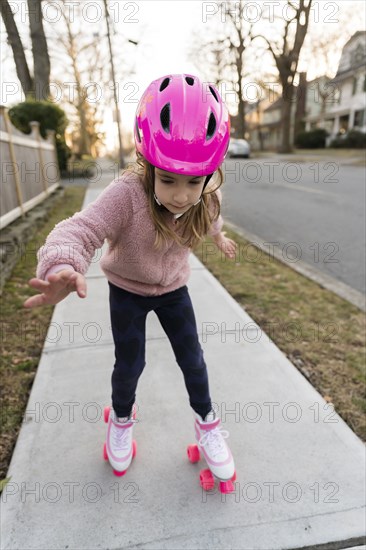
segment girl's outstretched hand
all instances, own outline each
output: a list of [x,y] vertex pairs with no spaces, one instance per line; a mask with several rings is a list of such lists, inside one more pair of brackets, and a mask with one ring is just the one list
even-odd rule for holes
[[231,258],[235,258],[237,247],[237,243],[231,239],[226,237],[225,236],[225,232],[221,232],[218,236],[215,237],[215,242],[219,249],[223,251],[226,257]]
[[63,269],[55,273],[54,273],[48,277],[48,282],[37,278],[33,278],[28,281],[29,286],[38,290],[41,293],[28,298],[23,304],[24,307],[29,308],[45,305],[55,305],[64,299],[71,292],[76,291],[81,299],[86,297],[86,281],[84,275],[69,269]]

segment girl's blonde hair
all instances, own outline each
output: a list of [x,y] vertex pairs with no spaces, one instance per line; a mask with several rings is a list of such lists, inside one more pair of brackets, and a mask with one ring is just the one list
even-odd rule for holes
[[[154,166],[147,161],[137,150],[136,152],[136,161],[128,166],[125,170],[138,174],[142,181],[143,186],[148,198],[149,207],[156,230],[156,235],[154,247],[158,249],[162,248],[164,241],[167,243],[172,239],[182,246],[193,248],[197,246],[203,239],[209,230],[213,222],[217,220],[220,214],[220,203],[215,191],[223,184],[223,173],[220,167],[215,173],[205,188],[200,201],[197,205],[192,207],[180,217],[176,220],[180,231],[175,232],[166,224],[165,207],[157,205],[154,196]],[[213,188],[212,181],[216,179],[217,186]]]

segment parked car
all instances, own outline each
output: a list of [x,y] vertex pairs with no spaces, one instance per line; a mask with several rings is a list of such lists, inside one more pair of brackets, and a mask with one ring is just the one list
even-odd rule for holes
[[231,158],[236,157],[250,158],[249,157],[251,152],[249,143],[244,139],[233,139],[233,137],[230,141],[227,155]]

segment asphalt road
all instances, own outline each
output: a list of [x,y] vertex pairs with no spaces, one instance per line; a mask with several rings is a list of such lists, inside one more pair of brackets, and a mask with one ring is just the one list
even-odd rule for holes
[[[310,265],[361,292],[365,293],[366,264],[365,257],[365,168],[341,164],[335,160],[304,163],[286,162],[268,158],[264,159],[229,159],[224,162],[225,176],[222,211],[225,219],[268,242],[268,251],[277,243],[282,254],[294,262],[300,259]],[[238,256],[250,253],[249,249],[238,252]]]

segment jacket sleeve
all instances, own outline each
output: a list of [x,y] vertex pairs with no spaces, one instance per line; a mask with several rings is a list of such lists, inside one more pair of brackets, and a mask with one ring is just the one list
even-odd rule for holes
[[88,205],[81,211],[55,225],[54,229],[49,233],[43,246],[38,249],[37,254],[38,263],[36,271],[36,277],[44,280],[51,267],[60,264],[66,264],[82,274],[86,273],[96,250],[102,247],[106,238],[112,242],[118,237],[119,233],[130,221],[132,214],[132,196],[131,183],[128,182],[128,178],[123,175],[111,182],[93,202]]
[[[221,232],[222,227],[224,223],[221,213],[218,218],[215,222],[213,222],[208,232],[208,235],[213,237]],[[215,192],[219,200],[221,206],[222,200],[222,194],[220,188],[215,191]]]

